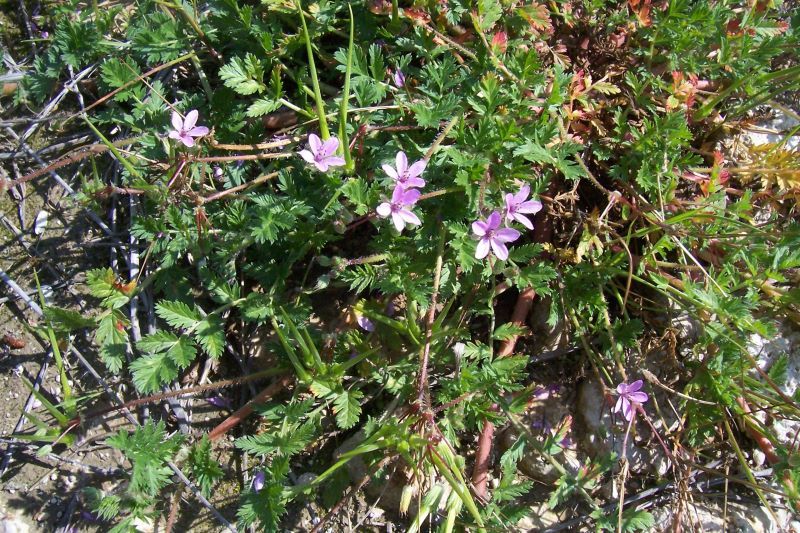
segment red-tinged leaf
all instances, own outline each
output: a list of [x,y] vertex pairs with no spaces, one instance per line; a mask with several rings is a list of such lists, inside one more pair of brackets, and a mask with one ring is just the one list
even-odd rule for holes
[[553,32],[553,27],[550,18],[550,13],[548,9],[545,5],[534,4],[533,5],[521,7],[518,12],[521,17],[528,22],[532,29],[537,32],[548,33]]
[[413,21],[420,24],[429,24],[431,19],[427,12],[421,9],[415,8],[404,8],[403,11],[404,15]]
[[501,54],[506,52],[508,43],[508,34],[504,31],[497,31],[493,36],[491,41],[491,45],[492,51],[496,54]]

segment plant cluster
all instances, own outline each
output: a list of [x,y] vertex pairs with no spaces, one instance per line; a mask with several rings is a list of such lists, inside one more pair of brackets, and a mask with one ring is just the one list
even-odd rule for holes
[[[402,478],[409,530],[509,530],[534,513],[537,488],[518,466],[531,453],[559,472],[545,499],[552,510],[573,509],[599,529],[634,531],[654,528],[653,515],[624,501],[628,461],[612,452],[570,467],[564,453],[580,436],[569,418],[539,434],[523,420],[551,371],[540,364],[544,343],[532,323],[563,332],[564,387],[591,380],[601,386],[603,410],[619,414],[602,439],[619,435],[665,454],[678,492],[719,449],[733,456],[744,487],[773,509],[740,449],[757,446],[767,453],[785,506],[800,504],[797,444],[775,435],[758,410],[782,419],[800,415],[800,397],[782,392],[787,360],[762,370],[747,349],[753,335],[768,337],[800,316],[796,272],[800,264],[797,149],[780,142],[749,166],[719,140],[746,126],[754,109],[800,87],[796,50],[800,17],[781,2],[657,0],[522,2],[496,0],[305,2],[286,0],[143,0],[106,7],[68,0],[47,15],[52,32],[15,95],[17,106],[43,104],[78,72],[91,69],[80,102],[53,127],[89,126],[99,147],[65,159],[65,165],[90,156],[93,164],[81,166],[79,201],[100,213],[111,197],[126,200],[130,242],[142,258],[140,270],[91,269],[85,277],[98,311],[90,318],[49,306],[45,320],[55,348],[74,331],[90,331],[107,380],[130,381],[144,401],[159,402],[182,393],[176,384],[201,364],[210,364],[221,389],[251,383],[266,389],[208,435],[178,433],[164,420],[121,431],[105,442],[127,456],[130,481],[111,494],[92,488],[85,495],[95,514],[122,532],[170,511],[167,495],[180,485],[170,465],[183,465],[204,498],[224,481],[240,486],[237,526],[278,531],[291,505],[309,496],[335,512],[347,484],[358,490],[385,477]],[[73,393],[65,415],[49,403],[58,432],[39,421],[41,441],[70,446],[59,434],[96,423],[103,400],[89,397],[77,408]],[[682,312],[697,325],[697,337],[677,339],[671,319]],[[247,454],[250,468],[239,478],[221,464],[228,453]],[[498,450],[492,432],[504,426],[518,435],[512,447]],[[365,480],[349,480],[345,464],[358,460],[370,470]],[[643,375],[653,354],[671,362],[661,375]],[[624,496],[607,501],[599,487],[612,478]],[[315,476],[298,484],[290,466],[302,461]],[[260,338],[261,360],[247,361],[244,346]],[[225,432],[237,435],[233,452],[215,444]],[[332,453],[345,436],[356,440],[348,452]],[[153,329],[138,332],[151,304]],[[663,481],[652,475],[641,484],[654,487]]]

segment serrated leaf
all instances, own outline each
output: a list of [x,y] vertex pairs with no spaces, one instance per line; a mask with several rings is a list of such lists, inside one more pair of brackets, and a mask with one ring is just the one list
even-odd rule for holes
[[200,322],[195,332],[195,339],[198,343],[208,355],[215,359],[220,357],[224,348],[226,339],[225,340],[224,324],[221,318],[217,315],[211,315],[208,316]]
[[266,86],[263,82],[264,69],[255,55],[249,53],[243,58],[235,57],[227,64],[222,67],[219,74],[225,85],[241,95],[249,95],[266,90]]
[[781,386],[785,383],[788,375],[788,368],[789,358],[785,353],[779,356],[777,360],[773,363],[768,372],[769,377],[778,385]]
[[590,88],[605,95],[611,95],[618,94],[622,91],[615,85],[609,82],[601,81],[594,83]]
[[94,319],[88,318],[76,311],[52,306],[45,306],[43,309],[45,319],[52,328],[59,331],[72,331],[89,327],[93,327],[98,324]]
[[167,384],[174,380],[178,375],[178,368],[165,352],[141,357],[131,363],[130,368],[133,375],[133,383],[138,391],[149,394],[160,390],[162,386]]
[[151,354],[164,352],[175,364],[181,370],[189,366],[196,356],[196,350],[192,341],[184,336],[179,337],[172,333],[164,331],[160,331],[142,338],[137,344],[137,348],[143,352]]
[[501,325],[494,330],[493,338],[500,341],[505,341],[514,337],[527,333],[527,328],[509,322]]
[[359,390],[352,390],[346,391],[338,395],[334,401],[334,412],[336,416],[337,425],[343,429],[348,429],[352,427],[358,422],[361,412],[361,406],[358,400],[364,396]]
[[282,104],[279,100],[271,99],[273,98],[265,97],[257,100],[248,107],[246,114],[249,117],[259,117],[270,113],[278,109]]
[[166,321],[171,327],[189,329],[194,328],[201,319],[199,313],[184,303],[179,301],[163,301],[156,304],[156,311],[157,315]]

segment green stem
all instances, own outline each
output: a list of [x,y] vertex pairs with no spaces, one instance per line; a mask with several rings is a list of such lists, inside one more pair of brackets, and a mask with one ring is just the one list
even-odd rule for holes
[[320,135],[323,140],[327,140],[330,136],[322,97],[313,54],[313,51],[308,30],[300,1],[301,0],[294,0],[300,16],[307,53],[313,88],[320,128]]
[[349,41],[346,70],[344,84],[343,93],[340,106],[339,133],[340,145],[345,161],[345,171],[347,175],[352,174],[355,168],[350,149],[346,128],[347,117],[350,94],[350,82],[352,70],[353,53],[354,45],[354,20],[351,6],[348,3],[348,8],[350,15],[350,26]]

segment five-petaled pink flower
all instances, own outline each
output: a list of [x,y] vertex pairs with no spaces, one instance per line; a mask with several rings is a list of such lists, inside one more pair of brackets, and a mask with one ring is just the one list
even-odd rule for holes
[[541,202],[534,200],[528,200],[530,189],[529,185],[524,185],[517,194],[506,193],[505,198],[505,215],[506,223],[510,223],[513,219],[521,223],[529,229],[533,229],[533,223],[523,214],[534,214],[541,210],[542,206]]
[[404,188],[421,187],[425,187],[425,182],[420,176],[426,167],[427,163],[424,159],[414,163],[409,167],[406,154],[401,150],[396,156],[396,168],[386,164],[382,165],[383,170],[401,186]]
[[486,221],[476,220],[472,225],[473,232],[481,238],[477,246],[475,256],[478,259],[484,259],[488,254],[491,247],[495,255],[501,260],[506,260],[508,257],[508,250],[505,243],[516,241],[520,236],[520,232],[515,229],[509,228],[500,228],[501,220],[501,216],[497,211],[493,211]]
[[619,396],[613,411],[622,413],[625,418],[629,423],[632,419],[636,406],[648,401],[649,396],[640,390],[643,384],[642,380],[638,380],[630,384],[623,382],[618,385],[616,390]]
[[309,150],[302,150],[298,153],[303,159],[309,163],[314,164],[319,171],[326,172],[330,167],[345,166],[345,159],[334,155],[339,145],[339,141],[335,136],[330,138],[323,142],[317,135],[312,133],[308,137]]
[[177,111],[172,112],[171,120],[174,130],[169,132],[168,136],[173,139],[178,140],[188,147],[194,146],[196,137],[201,137],[209,133],[209,129],[204,126],[196,126],[199,114],[198,110],[191,110],[186,115],[185,121]]
[[402,186],[398,184],[393,191],[392,197],[390,202],[384,202],[379,205],[376,210],[378,215],[384,218],[391,216],[396,229],[401,233],[404,228],[406,223],[413,225],[420,225],[421,221],[408,207],[413,206],[420,196],[420,192],[415,189],[406,189]]

